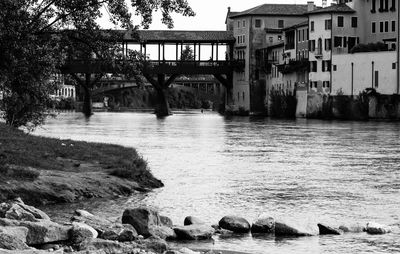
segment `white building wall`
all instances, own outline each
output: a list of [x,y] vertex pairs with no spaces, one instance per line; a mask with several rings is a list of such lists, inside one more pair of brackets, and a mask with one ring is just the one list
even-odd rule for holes
[[[325,71],[324,73],[322,70],[322,61],[331,60],[331,50],[325,50],[325,39],[332,39],[331,36],[332,30],[325,30],[325,20],[331,19],[331,14],[322,13],[322,14],[311,15],[309,18],[309,41],[315,40],[315,51],[309,51],[309,61],[316,61],[317,65],[316,72],[309,72],[309,91],[322,92],[327,93],[331,89],[322,89],[322,84],[325,80],[330,82],[330,72]],[[322,57],[315,57],[318,50],[318,41],[320,38],[322,41]],[[314,22],[314,31],[311,30],[311,22]],[[319,87],[312,86],[313,82],[317,82]],[[332,42],[332,48],[333,46],[333,40]]]
[[[392,51],[388,52],[372,52],[351,54],[339,55],[333,55],[333,65],[337,67],[335,72],[333,68],[332,77],[333,84],[332,87],[332,94],[335,95],[341,94],[346,95],[351,95],[352,93],[351,89],[352,85],[352,62],[353,64],[353,95],[357,95],[367,88],[375,88],[377,92],[388,95],[397,93],[397,86],[396,65],[395,65],[397,57],[396,52]],[[378,71],[378,84],[375,83],[375,71]],[[372,68],[372,62],[374,63],[374,72]]]

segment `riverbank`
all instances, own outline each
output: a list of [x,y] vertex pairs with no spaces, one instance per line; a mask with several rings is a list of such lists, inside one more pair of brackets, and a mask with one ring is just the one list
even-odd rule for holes
[[83,142],[51,138],[37,137],[9,127],[0,122],[0,202],[15,197],[20,197],[29,204],[36,205],[71,202],[92,198],[103,198],[124,195],[129,195],[136,191],[146,191],[164,186],[162,182],[154,177],[149,170],[147,163],[134,149],[115,145]]

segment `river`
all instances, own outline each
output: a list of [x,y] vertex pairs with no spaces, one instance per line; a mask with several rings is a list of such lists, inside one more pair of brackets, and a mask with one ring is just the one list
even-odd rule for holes
[[295,238],[277,238],[269,236],[256,236],[216,237],[214,242],[196,243],[194,247],[231,250],[255,253],[400,253],[400,145],[400,123],[386,122],[354,122],[307,120],[277,120],[266,118],[238,117],[226,118],[215,113],[183,112],[164,119],[157,119],[154,115],[146,113],[97,113],[88,121],[80,113],[62,113],[55,119],[48,120],[44,127],[34,131],[38,135],[68,139],[110,143],[136,148],[148,162],[154,175],[164,182],[165,187],[146,194],[138,194],[131,197],[112,200],[97,200],[65,206],[56,206],[46,211],[51,215],[59,218],[70,216],[74,209],[82,208],[96,214],[118,220],[125,208],[143,204],[155,206],[177,224],[183,224],[184,217],[190,215],[196,216],[211,224],[216,223],[225,215],[232,214],[242,216],[253,222],[262,212],[279,217],[330,223],[334,225],[375,222],[391,225],[394,229],[394,233],[376,236],[365,233]]

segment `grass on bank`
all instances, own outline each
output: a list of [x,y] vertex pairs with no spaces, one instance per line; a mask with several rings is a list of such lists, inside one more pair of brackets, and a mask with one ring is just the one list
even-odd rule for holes
[[[0,181],[5,178],[24,179],[33,179],[39,176],[40,172],[34,169],[82,172],[86,170],[95,171],[97,170],[102,171],[106,170],[111,175],[131,179],[146,187],[152,188],[161,187],[162,183],[153,176],[149,170],[147,163],[133,148],[128,148],[116,145],[84,142],[80,141],[64,140],[34,136],[0,123]],[[78,165],[87,163],[95,165],[97,167],[81,167]],[[75,162],[68,166],[65,161],[70,161]]]

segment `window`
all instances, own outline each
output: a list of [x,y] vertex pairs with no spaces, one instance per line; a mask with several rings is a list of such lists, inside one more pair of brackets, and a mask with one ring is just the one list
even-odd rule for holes
[[372,0],[371,3],[372,7],[371,8],[371,13],[375,13],[376,11],[376,0]]
[[351,27],[355,28],[358,27],[358,18],[356,17],[352,17],[351,22]]
[[305,31],[303,28],[302,33],[302,41],[305,41]]
[[395,32],[396,30],[396,21],[392,21],[392,32]]
[[240,21],[237,22],[237,27],[240,28]]
[[243,20],[242,25],[244,27],[246,27],[246,22],[247,21]]
[[310,72],[317,72],[317,61],[310,61]]
[[323,81],[323,87],[325,88],[329,88],[330,86],[330,82],[328,81]]
[[278,41],[281,41],[282,40],[282,36],[280,35],[278,35]]
[[326,51],[330,51],[332,48],[332,40],[330,39],[325,39],[325,49]]
[[332,20],[330,19],[326,20],[325,21],[325,30],[331,30],[332,24]]
[[342,16],[338,16],[338,21],[337,19],[338,25],[337,23],[338,27],[344,27],[344,17]]
[[371,24],[371,31],[372,33],[376,33],[376,24],[377,23],[373,22]]
[[256,19],[255,22],[255,26],[256,28],[260,28],[261,26],[261,20],[260,19]]
[[396,63],[392,63],[392,69],[396,69],[397,65],[396,67]]
[[334,39],[334,47],[341,47],[343,46],[342,41],[342,37],[335,36]]
[[322,72],[330,72],[331,70],[331,61],[329,60],[325,60],[323,61],[322,62]]
[[389,22],[387,21],[385,21],[385,32],[389,32]]
[[313,32],[314,30],[314,21],[311,21],[310,24],[310,31]]
[[337,71],[337,65],[333,65],[333,71]]
[[379,86],[379,71],[375,71],[375,88],[378,88]]
[[314,52],[315,50],[315,40],[310,40],[309,43],[309,51]]
[[383,33],[384,31],[384,22],[380,22],[380,32]]
[[284,28],[284,20],[278,20],[278,28]]

